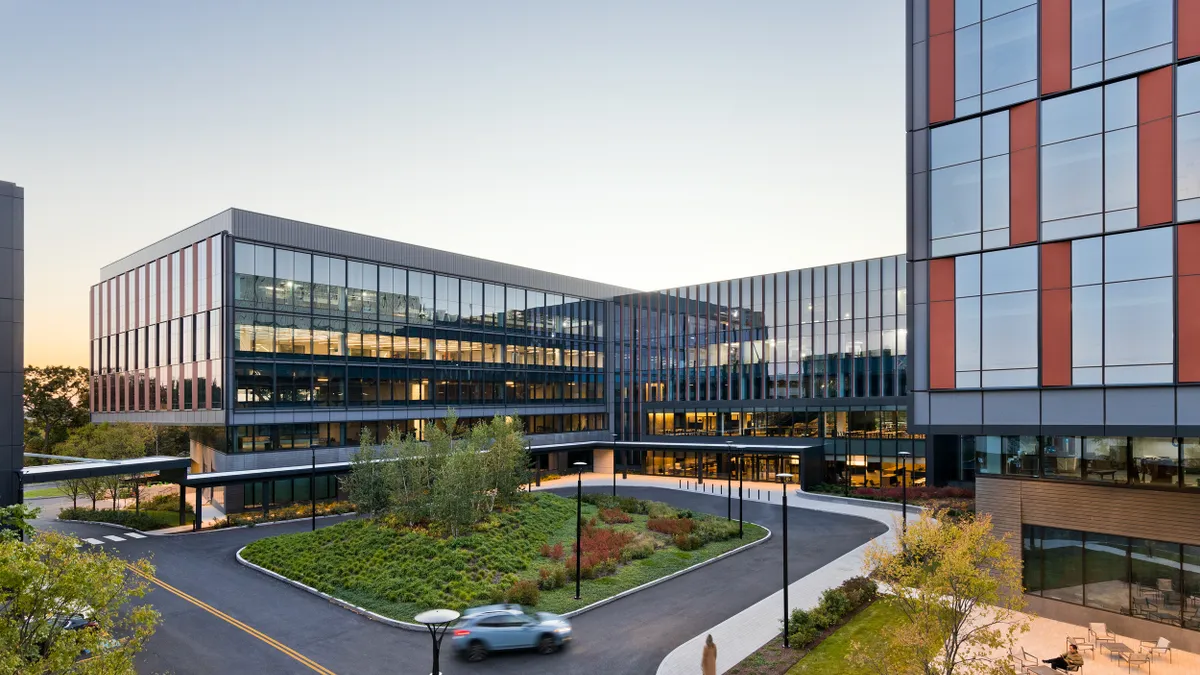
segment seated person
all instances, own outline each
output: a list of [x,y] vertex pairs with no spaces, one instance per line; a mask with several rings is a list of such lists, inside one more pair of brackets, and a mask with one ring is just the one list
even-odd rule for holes
[[1083,663],[1083,659],[1076,645],[1072,644],[1068,647],[1068,651],[1053,659],[1043,660],[1043,663],[1049,664],[1053,668],[1066,671],[1075,671],[1082,667]]

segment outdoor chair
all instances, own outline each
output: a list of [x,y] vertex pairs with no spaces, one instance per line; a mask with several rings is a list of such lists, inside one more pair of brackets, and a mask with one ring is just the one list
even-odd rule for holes
[[1084,637],[1072,637],[1068,636],[1066,640],[1068,647],[1073,645],[1081,652],[1088,651],[1092,652],[1092,658],[1095,659],[1095,644]]
[[1089,623],[1088,635],[1090,642],[1097,645],[1102,642],[1117,642],[1117,635],[1109,631],[1105,623]]
[[1010,649],[1010,656],[1020,672],[1024,672],[1027,666],[1035,666],[1039,664],[1040,660],[1022,648],[1013,645]]
[[1150,655],[1145,653],[1129,653],[1121,655],[1127,664],[1127,669],[1131,672],[1133,665],[1139,665],[1139,668],[1144,662],[1149,670],[1151,660]]
[[1170,642],[1167,638],[1161,637],[1156,641],[1141,641],[1139,650],[1145,652],[1150,656],[1157,654],[1164,654],[1168,655],[1170,662],[1173,662],[1173,656]]

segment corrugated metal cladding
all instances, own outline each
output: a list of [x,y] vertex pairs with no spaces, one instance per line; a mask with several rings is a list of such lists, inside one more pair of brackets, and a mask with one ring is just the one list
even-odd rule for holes
[[219,232],[230,232],[232,210],[226,210],[185,229],[168,236],[121,259],[102,267],[100,280],[103,281],[133,269],[207,238]]
[[513,285],[594,299],[607,299],[636,290],[479,258],[257,213],[232,209],[232,236],[262,243],[315,251],[385,264],[409,267],[433,272]]

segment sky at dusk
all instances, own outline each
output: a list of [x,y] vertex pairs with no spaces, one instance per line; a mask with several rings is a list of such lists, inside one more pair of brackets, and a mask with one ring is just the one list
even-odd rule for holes
[[904,252],[904,3],[864,0],[840,2],[679,0],[378,2],[212,1],[187,3],[0,0],[0,61],[6,64],[0,108],[0,178],[25,187],[26,259],[25,350],[27,363],[87,365],[87,294],[102,266],[230,206],[646,290]]

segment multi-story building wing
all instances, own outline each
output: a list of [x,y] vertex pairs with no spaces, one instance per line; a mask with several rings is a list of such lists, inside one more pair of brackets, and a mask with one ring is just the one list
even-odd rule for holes
[[24,369],[23,345],[24,190],[12,183],[0,181],[0,506],[19,503],[21,499],[18,472],[23,465],[24,419],[22,388]]
[[[908,433],[907,410],[906,264],[901,255],[621,296],[615,300],[613,331],[617,337],[615,418],[620,438],[648,442],[704,437],[733,437],[746,453],[745,478],[770,481],[779,472],[794,473],[802,445],[824,446],[821,482],[850,486],[886,486],[898,483],[898,452],[910,452],[916,458],[907,466],[918,483],[926,482],[925,437]],[[645,470],[652,474],[724,477],[737,457],[721,451],[664,447],[645,452]]]
[[1200,342],[1200,222],[1200,159],[1200,5],[1186,0],[912,0],[909,6],[908,152],[912,426],[929,434],[962,434],[962,454],[974,458],[978,510],[990,513],[1024,560],[1026,591],[1037,614],[1078,622],[1105,620],[1119,633],[1200,647]]

